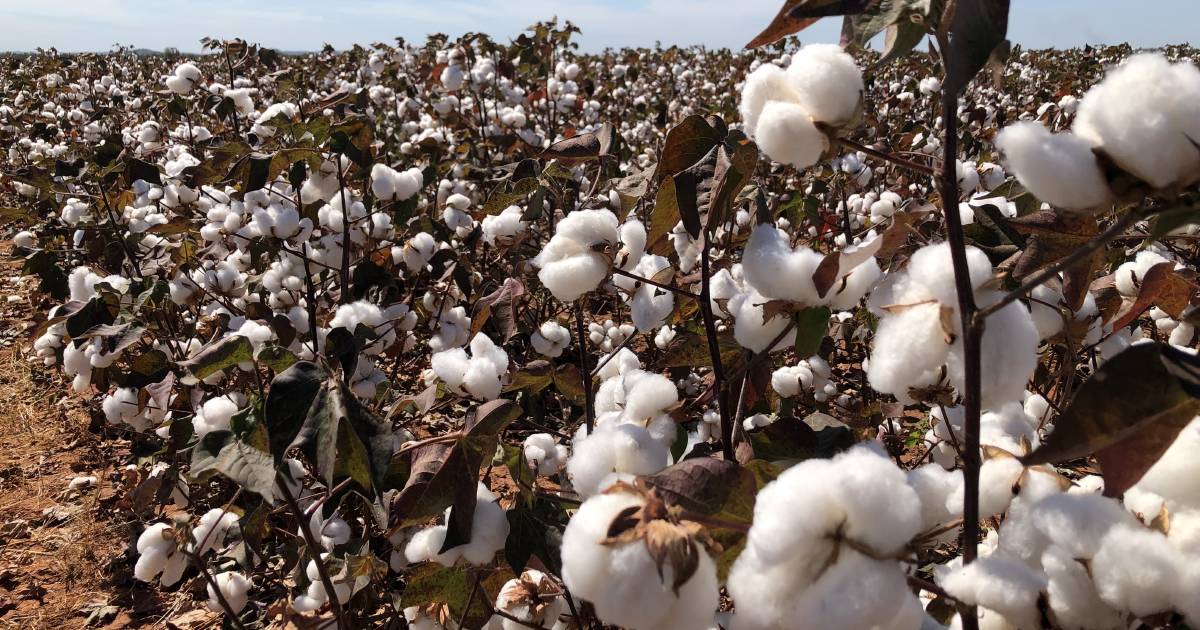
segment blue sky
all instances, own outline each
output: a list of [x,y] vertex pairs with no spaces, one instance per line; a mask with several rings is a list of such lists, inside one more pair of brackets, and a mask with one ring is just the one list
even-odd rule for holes
[[[6,26],[0,49],[28,51],[38,46],[54,46],[62,51],[105,50],[115,42],[156,49],[172,46],[188,51],[198,50],[201,36],[238,37],[287,50],[313,50],[328,42],[339,48],[355,43],[390,42],[396,35],[420,41],[427,32],[440,31],[456,35],[469,30],[484,30],[505,41],[533,22],[553,15],[576,22],[584,31],[579,41],[586,51],[610,47],[648,45],[655,43],[740,47],[767,24],[783,0],[276,0],[0,0],[0,22]],[[1200,18],[1200,0],[1013,0],[1009,37],[1028,47],[1068,46],[1128,41],[1138,47],[1193,41]],[[839,21],[832,17],[807,30],[805,41],[836,41]]]

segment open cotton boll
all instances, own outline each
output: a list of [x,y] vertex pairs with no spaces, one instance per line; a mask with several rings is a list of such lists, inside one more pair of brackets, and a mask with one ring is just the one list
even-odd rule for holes
[[776,65],[767,63],[760,66],[747,76],[742,90],[739,111],[748,136],[755,137],[759,117],[766,104],[771,101],[797,102],[799,98],[791,84],[787,75],[783,69]]
[[805,169],[817,163],[828,148],[828,140],[814,124],[810,113],[802,106],[797,103],[773,100],[766,102],[757,119],[753,137],[764,153],[774,161],[791,165],[799,169]]
[[971,563],[951,569],[936,571],[937,583],[949,593],[963,602],[982,607],[999,614],[1015,628],[1041,628],[1038,606],[1039,593],[1047,587],[1047,579],[1023,563],[1013,559],[993,555],[979,558]]
[[589,497],[602,491],[609,482],[617,480],[612,474],[646,475],[658,472],[668,464],[670,451],[645,428],[632,424],[609,423],[603,426],[597,426],[591,434],[576,438],[571,456],[567,463],[567,473],[574,489],[582,497]]
[[[305,567],[305,572],[310,582],[306,594],[295,597],[292,608],[299,612],[309,612],[317,610],[330,600],[320,577],[320,570],[315,560],[310,560]],[[335,590],[334,594],[340,604],[344,605],[353,593],[353,583],[336,581],[333,585]],[[323,561],[327,563],[332,559],[331,554],[325,553],[321,556]]]
[[599,370],[597,375],[602,382],[619,375],[634,370],[641,369],[642,366],[636,354],[628,348],[620,348],[615,354],[607,356],[601,360],[602,366]]
[[134,567],[134,576],[139,581],[150,582],[158,578],[162,585],[171,586],[179,580],[187,566],[187,556],[178,548],[177,535],[169,523],[156,523],[146,528],[139,537],[136,543],[136,547],[139,557]]
[[[645,332],[660,327],[674,309],[674,293],[643,283],[632,296],[630,307],[631,317],[637,330]],[[662,256],[651,255],[642,257],[634,272],[641,277],[652,278],[661,271],[671,267],[670,261]]]
[[995,146],[1004,153],[1007,165],[1021,183],[1039,199],[1057,207],[1068,209],[1096,208],[1109,200],[1112,194],[1090,144],[1086,140],[1068,132],[1054,134],[1039,122],[1023,121],[1005,127],[996,137]]
[[[763,323],[764,312],[761,306],[770,300],[752,289],[736,295],[727,303],[727,309],[734,317],[734,336],[738,344],[756,353],[766,351],[773,341],[787,328],[789,320],[786,316],[776,315]],[[780,341],[770,348],[770,352],[778,352],[793,346],[795,341],[794,335],[784,335]]]
[[502,586],[495,601],[495,608],[506,613],[520,621],[500,617],[498,625],[493,621],[489,628],[496,630],[518,630],[532,626],[544,628],[555,628],[559,617],[568,606],[561,593],[561,588],[546,573],[528,568],[520,577],[511,579]]
[[645,499],[626,493],[611,493],[589,497],[570,520],[563,534],[561,550],[563,580],[572,595],[591,602],[602,622],[637,630],[709,630],[719,601],[715,565],[705,550],[699,548],[696,568],[692,576],[677,589],[672,588],[676,567],[667,560],[661,571],[642,540],[613,544],[606,542],[611,524],[622,510],[641,507]]
[[[952,521],[960,510],[952,510],[947,507],[951,502],[951,497],[959,493],[964,482],[961,471],[950,471],[937,464],[926,464],[910,470],[907,474],[908,483],[919,496],[922,515],[922,529],[926,530]],[[951,539],[957,536],[957,532],[950,531],[946,535]]]
[[[225,571],[214,576],[214,581],[219,589],[221,594],[233,613],[238,614],[244,609],[248,602],[248,592],[251,585],[249,580],[242,574],[230,571]],[[225,612],[217,596],[217,592],[211,583],[207,587],[208,596],[207,607],[214,612]]]
[[824,256],[802,245],[792,248],[787,233],[769,224],[756,225],[743,253],[742,268],[746,282],[763,296],[769,299],[786,300],[803,304],[815,305],[823,302],[817,293],[812,276]]
[[538,474],[543,475],[550,475],[556,473],[564,466],[568,456],[568,449],[563,445],[556,443],[554,437],[547,433],[538,433],[528,436],[523,443],[523,450],[526,461],[535,466]]
[[799,96],[800,102],[815,120],[836,126],[851,120],[859,106],[864,86],[861,72],[850,55],[834,44],[811,44],[802,47],[793,54],[791,63],[786,71],[788,81]]
[[550,358],[559,357],[570,343],[570,332],[556,321],[546,321],[539,328],[530,335],[530,342],[536,352]]
[[930,384],[936,381],[938,368],[946,362],[949,352],[940,322],[940,307],[938,303],[919,303],[885,315],[879,320],[867,370],[868,381],[875,390],[907,399],[909,388]]
[[[984,408],[997,409],[1009,402],[1020,402],[1029,379],[1037,366],[1039,337],[1028,309],[1020,302],[1013,302],[989,316],[981,341],[982,373],[981,403]],[[951,384],[960,392],[965,391],[965,363],[962,335],[957,335],[947,360],[948,376]],[[984,306],[1001,297],[1000,292],[987,292],[977,295],[977,303]]]
[[196,413],[192,421],[194,435],[202,437],[213,431],[229,429],[231,418],[239,411],[239,404],[229,395],[212,398],[205,402]]
[[813,374],[807,365],[802,364],[794,366],[785,366],[777,369],[772,373],[771,386],[781,397],[788,398],[794,397],[811,388],[813,381]]
[[572,212],[556,224],[556,233],[533,261],[540,270],[537,276],[557,300],[569,302],[596,288],[609,275],[609,260],[601,253],[593,250],[593,246],[603,243],[616,243],[618,239],[618,224],[616,216],[608,209],[586,209]]
[[1128,611],[1140,617],[1170,610],[1184,599],[1176,594],[1181,581],[1184,560],[1161,532],[1139,527],[1135,528],[1116,528],[1109,531],[1101,541],[1100,548],[1091,562],[1092,576],[1101,599],[1118,610]]
[[630,219],[620,226],[619,236],[622,246],[614,261],[622,268],[627,270],[635,268],[640,262],[644,254],[648,236],[644,225],[640,220]]
[[481,226],[484,240],[491,246],[511,244],[516,236],[525,232],[527,228],[527,223],[521,219],[523,212],[521,208],[515,205],[505,208],[499,215],[490,215],[482,219]]
[[1147,272],[1153,267],[1158,264],[1169,262],[1165,257],[1151,250],[1143,250],[1138,252],[1133,261],[1123,262],[1114,273],[1115,288],[1124,296],[1134,298],[1138,296],[1141,284]]
[[1051,613],[1058,627],[1070,630],[1116,630],[1123,627],[1121,616],[1118,612],[1101,600],[1085,565],[1074,558],[1061,547],[1051,546],[1041,555],[1041,565],[1048,579],[1047,598]]
[[[818,623],[813,627],[863,627],[888,626],[888,620],[907,607],[909,594],[899,562],[872,560],[839,541],[834,532],[884,556],[894,553],[920,531],[922,524],[918,495],[908,484],[905,474],[884,455],[867,446],[857,446],[830,460],[812,459],[791,467],[761,490],[755,502],[753,524],[747,536],[746,548],[735,562],[726,585],[739,607],[733,621],[735,628],[777,630],[793,627],[797,619],[825,620],[832,624]],[[855,593],[854,606],[845,606],[847,590]]]
[[232,531],[236,531],[238,527],[238,515],[219,508],[213,508],[203,515],[191,534],[192,541],[189,545],[189,549],[198,556],[202,555],[211,550],[219,549],[224,546],[226,536]]
[[1195,144],[1195,137],[1200,128],[1200,71],[1190,62],[1173,64],[1160,53],[1144,53],[1129,57],[1123,64],[1109,71],[1103,81],[1091,88],[1080,101],[1072,130],[1106,152],[1120,167],[1159,189],[1173,184],[1188,185],[1200,175],[1200,151]]
[[487,335],[479,333],[470,342],[470,357],[463,348],[454,348],[435,353],[431,358],[431,367],[442,381],[453,391],[461,395],[468,395],[481,400],[493,400],[499,397],[502,389],[502,378],[508,367],[508,354],[501,348],[497,347]]
[[676,423],[667,412],[679,402],[676,386],[667,378],[661,375],[634,369],[625,372],[616,377],[605,380],[597,391],[595,399],[596,425],[631,424],[646,428],[655,439],[669,448],[675,439],[677,430]]
[[[434,561],[445,566],[454,566],[460,559],[472,565],[485,565],[492,561],[497,551],[503,548],[510,528],[504,510],[498,503],[495,495],[483,484],[478,483],[476,493],[476,506],[473,514],[470,538],[468,542],[439,553],[447,535],[447,525],[438,525],[416,532],[405,548],[405,556],[408,562]],[[447,508],[443,518],[448,521],[451,508]]]

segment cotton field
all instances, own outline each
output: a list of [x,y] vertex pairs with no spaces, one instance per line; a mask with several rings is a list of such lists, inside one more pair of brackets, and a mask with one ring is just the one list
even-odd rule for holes
[[[63,480],[62,492],[105,495],[93,518],[118,524],[126,546],[108,549],[132,593],[161,596],[142,624],[198,610],[212,627],[725,630],[829,629],[1140,629],[1200,626],[1200,311],[1200,73],[1192,47],[1029,50],[1006,41],[1007,1],[789,2],[746,50],[669,47],[580,53],[571,22],[543,21],[505,42],[480,34],[291,55],[241,40],[204,39],[202,54],[7,54],[0,83],[0,220],[31,302],[21,353],[30,370],[91,412],[114,473]],[[803,28],[830,13],[844,21],[842,43],[811,40]]]

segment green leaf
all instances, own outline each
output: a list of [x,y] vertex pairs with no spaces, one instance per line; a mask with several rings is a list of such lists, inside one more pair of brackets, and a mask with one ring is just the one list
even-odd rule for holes
[[282,463],[285,454],[301,431],[308,416],[310,408],[326,380],[328,374],[319,366],[309,361],[301,361],[278,373],[272,381],[265,404],[265,420],[270,436],[270,450],[277,462]]
[[830,308],[826,306],[804,308],[793,316],[796,323],[795,349],[797,356],[806,358],[817,354],[828,329],[831,312]]
[[265,346],[258,351],[255,356],[255,360],[259,363],[266,366],[276,373],[282,372],[295,364],[299,361],[298,357],[290,350],[284,347],[272,344]]
[[179,364],[186,374],[183,380],[184,384],[193,384],[202,380],[215,373],[243,362],[253,362],[253,349],[249,339],[242,335],[235,334],[221,338],[209,344],[198,352],[196,356]]
[[189,476],[195,481],[202,481],[218,473],[230,479],[246,490],[260,495],[269,503],[274,503],[275,491],[275,471],[274,462],[270,454],[251,443],[267,443],[266,428],[258,423],[250,431],[246,439],[237,439],[232,431],[221,430],[208,432],[194,448]]
[[1105,495],[1118,496],[1138,481],[1174,441],[1179,432],[1200,412],[1200,359],[1166,345],[1150,343],[1132,346],[1108,360],[1084,383],[1056,421],[1054,431],[1040,447],[1021,459],[1027,465],[1047,464],[1079,458],[1094,453],[1100,462],[1105,482]]

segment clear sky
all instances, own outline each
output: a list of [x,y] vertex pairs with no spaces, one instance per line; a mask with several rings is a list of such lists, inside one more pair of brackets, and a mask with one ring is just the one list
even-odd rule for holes
[[[396,35],[421,42],[427,32],[440,31],[455,35],[471,30],[483,30],[505,42],[533,22],[556,15],[573,21],[584,30],[579,41],[584,50],[598,50],[608,46],[650,46],[657,40],[670,44],[740,47],[764,27],[782,4],[780,0],[181,0],[0,0],[1,50],[30,50],[39,46],[55,46],[61,51],[107,50],[114,42],[155,49],[171,46],[187,51],[198,51],[200,37],[240,38],[285,50],[316,50],[327,42],[340,49],[354,43],[391,42]],[[1127,41],[1136,46],[1150,47],[1168,43],[1196,43],[1200,32],[1200,0],[1012,0],[1009,38],[1028,47],[1063,47]],[[806,31],[805,41],[836,41],[840,18],[829,18]]]

